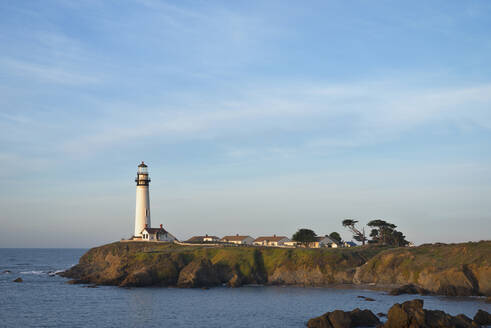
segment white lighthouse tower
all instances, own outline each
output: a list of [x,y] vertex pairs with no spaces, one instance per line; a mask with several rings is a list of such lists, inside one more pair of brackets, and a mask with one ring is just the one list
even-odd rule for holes
[[150,212],[149,187],[150,180],[148,174],[147,165],[143,161],[139,166],[138,164],[137,176],[135,180],[136,184],[136,200],[135,223],[135,227],[134,236],[138,238],[142,238],[142,231],[146,228],[151,227]]

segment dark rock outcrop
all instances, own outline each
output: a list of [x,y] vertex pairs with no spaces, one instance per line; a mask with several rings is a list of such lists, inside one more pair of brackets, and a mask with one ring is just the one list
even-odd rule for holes
[[469,328],[478,326],[469,318],[462,314],[455,316],[450,315],[442,311],[436,310],[427,310],[423,309],[423,300],[416,299],[414,300],[405,302],[401,304],[395,304],[389,309],[387,322],[383,326],[383,328]]
[[357,308],[357,309],[348,312],[339,310],[328,312],[318,317],[309,320],[307,324],[308,328],[341,328],[364,327],[372,327],[376,326],[380,324],[380,320],[369,310],[361,310]]
[[485,311],[480,309],[476,314],[473,319],[473,321],[479,325],[481,325],[486,326],[491,325],[491,314]]
[[4,270],[3,269],[2,274],[8,274],[13,273],[9,270]]
[[204,259],[200,259],[190,263],[186,266],[180,271],[178,280],[177,285],[180,287],[193,287],[216,286],[222,284],[218,276],[217,271],[214,267],[210,260]]
[[24,280],[20,277],[19,277],[14,280],[12,281],[18,283],[24,282],[22,281]]
[[[337,310],[323,314],[325,315],[310,319],[306,325],[310,328],[340,328],[363,327],[398,328],[473,328],[491,325],[491,316],[487,311],[479,310],[475,315],[473,320],[462,314],[454,316],[438,310],[427,310],[423,309],[423,300],[417,299],[394,305],[389,310],[387,317],[387,321],[382,325],[379,320],[371,311],[358,309],[348,312]],[[378,316],[385,316],[382,312]]]
[[84,280],[77,279],[73,279],[68,281],[65,283],[74,285],[81,284],[87,284],[88,282]]
[[389,293],[389,294],[395,296],[403,294],[410,294],[429,295],[430,293],[431,292],[421,287],[417,286],[413,284],[408,284],[392,289]]
[[126,277],[120,284],[121,287],[135,287],[148,286],[152,285],[156,282],[153,278],[152,271],[148,268],[144,267],[139,270],[133,271],[128,275]]

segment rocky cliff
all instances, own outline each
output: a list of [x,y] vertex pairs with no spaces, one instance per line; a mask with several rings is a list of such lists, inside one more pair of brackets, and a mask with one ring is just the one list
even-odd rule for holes
[[491,241],[482,241],[474,243],[450,244],[430,244],[412,248],[398,248],[379,253],[357,269],[352,282],[358,284],[368,283],[380,285],[394,285],[413,284],[433,293],[453,296],[460,295],[464,296],[473,295],[491,295]]
[[339,284],[374,284],[384,286],[398,286],[409,283],[415,283],[436,293],[462,295],[491,294],[490,286],[491,276],[490,266],[491,242],[470,243],[451,245],[431,245],[414,248],[389,249],[382,247],[360,247],[349,249],[298,249],[238,247],[185,246],[163,243],[132,242],[118,242],[91,249],[82,256],[78,264],[61,275],[74,279],[78,282],[124,286],[147,286],[151,285],[164,286],[195,287],[215,286],[224,284],[235,287],[247,284],[271,284],[313,286],[325,286]]

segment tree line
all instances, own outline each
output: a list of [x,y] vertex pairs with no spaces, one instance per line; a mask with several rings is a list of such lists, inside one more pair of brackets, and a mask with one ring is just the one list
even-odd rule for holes
[[[342,220],[342,226],[349,230],[353,234],[353,238],[365,245],[366,243],[371,244],[386,245],[398,247],[407,246],[409,243],[403,233],[397,230],[396,231],[397,226],[382,219],[375,219],[368,222],[367,225],[371,230],[369,236],[371,239],[367,238],[364,227],[358,228],[358,220],[348,219]],[[316,241],[317,235],[312,229],[301,228],[292,236],[292,240],[296,241],[305,245]],[[332,233],[327,236],[341,244],[342,238],[338,232],[332,232]]]
[[362,242],[362,246],[367,242],[371,244],[379,244],[400,247],[409,245],[409,243],[403,233],[395,229],[398,226],[381,219],[375,219],[368,222],[367,226],[371,228],[370,234],[371,240],[366,237],[364,226],[360,230],[357,226],[358,220],[346,219],[341,222],[343,226],[353,233],[353,239]]

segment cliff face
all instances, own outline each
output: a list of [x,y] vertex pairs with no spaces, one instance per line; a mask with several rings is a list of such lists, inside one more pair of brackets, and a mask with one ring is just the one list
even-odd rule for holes
[[470,243],[453,245],[434,245],[411,248],[388,249],[381,247],[374,247],[346,249],[289,249],[273,248],[182,246],[171,244],[139,242],[118,242],[91,249],[80,258],[80,263],[61,275],[89,283],[124,286],[147,286],[151,285],[189,287],[215,286],[225,284],[236,287],[246,284],[270,284],[314,286],[324,286],[336,284],[372,284],[392,286],[414,283],[436,293],[452,295],[474,295],[481,294],[490,295],[491,271],[489,260],[491,256],[491,242]]
[[358,284],[373,283],[380,285],[401,285],[411,283],[417,285],[437,294],[451,295],[491,295],[491,241],[483,241],[476,243],[448,244],[439,244],[425,245],[413,248],[398,248],[379,253],[357,269],[353,281]]
[[349,249],[291,249],[244,247],[225,247],[181,246],[172,244],[140,242],[118,242],[91,249],[81,257],[78,264],[61,275],[89,283],[125,286],[144,286],[151,285],[193,287],[226,284],[233,286],[239,286],[245,284],[278,284],[320,286],[338,283],[352,283],[356,268],[385,248]]

